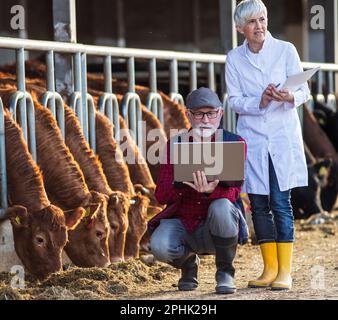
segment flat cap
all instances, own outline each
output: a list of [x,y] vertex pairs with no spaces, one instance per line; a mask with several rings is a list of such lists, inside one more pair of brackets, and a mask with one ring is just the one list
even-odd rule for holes
[[194,109],[202,107],[211,107],[218,108],[222,107],[222,104],[218,96],[215,92],[208,88],[204,87],[200,87],[199,89],[194,90],[188,94],[186,101],[186,107],[189,109]]

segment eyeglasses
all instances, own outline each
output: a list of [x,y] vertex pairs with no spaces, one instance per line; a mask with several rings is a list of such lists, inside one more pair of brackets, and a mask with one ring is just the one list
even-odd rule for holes
[[203,119],[205,114],[206,116],[207,114],[207,118],[209,119],[213,119],[217,118],[217,116],[219,112],[219,110],[216,111],[202,112],[197,111],[199,112],[194,112],[190,111],[190,112],[192,115],[194,119],[199,120]]

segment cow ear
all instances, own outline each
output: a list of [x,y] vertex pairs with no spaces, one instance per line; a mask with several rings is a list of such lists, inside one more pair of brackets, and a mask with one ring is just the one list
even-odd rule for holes
[[9,207],[6,211],[6,216],[8,216],[10,220],[13,227],[19,228],[24,227],[28,227],[29,214],[28,213],[26,207],[18,205],[13,205],[15,206]]
[[150,190],[142,185],[143,184],[135,184],[134,187],[136,193],[139,192],[143,195],[150,196]]
[[101,203],[94,203],[96,204],[91,204],[87,210],[89,209],[89,219],[93,219],[98,213],[101,206]]
[[65,216],[66,224],[68,230],[74,230],[78,225],[81,221],[84,216],[85,216],[86,212],[84,208],[80,207],[79,207],[74,210],[69,211],[65,212]]
[[92,204],[86,208],[88,209],[85,210],[84,223],[84,224],[87,229],[91,229],[93,227],[94,221],[95,219],[99,217],[99,215],[101,204],[99,203],[97,204]]
[[94,191],[90,191],[91,196],[90,203],[99,203],[104,202],[107,198],[107,196],[101,193]]
[[110,195],[109,201],[109,205],[111,206],[115,206],[119,203],[119,199],[118,195],[113,193],[113,194]]

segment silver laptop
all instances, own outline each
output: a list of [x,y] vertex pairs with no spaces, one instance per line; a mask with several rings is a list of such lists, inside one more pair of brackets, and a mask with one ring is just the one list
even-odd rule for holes
[[173,142],[172,158],[174,169],[174,181],[179,182],[187,181],[189,182],[193,182],[193,172],[199,171],[203,170],[206,174],[208,182],[218,179],[221,182],[218,184],[225,186],[242,186],[244,178],[245,145],[243,141],[225,142],[212,142]]

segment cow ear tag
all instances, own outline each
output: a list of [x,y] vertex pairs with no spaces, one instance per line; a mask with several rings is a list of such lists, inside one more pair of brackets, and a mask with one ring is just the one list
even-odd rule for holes
[[324,167],[321,167],[319,171],[319,175],[324,176],[326,176],[328,173],[328,169],[327,168],[323,166]]
[[15,220],[18,225],[22,224],[21,223],[21,220],[19,216],[16,216]]
[[85,217],[88,217],[90,214],[90,208],[89,206],[86,210]]

